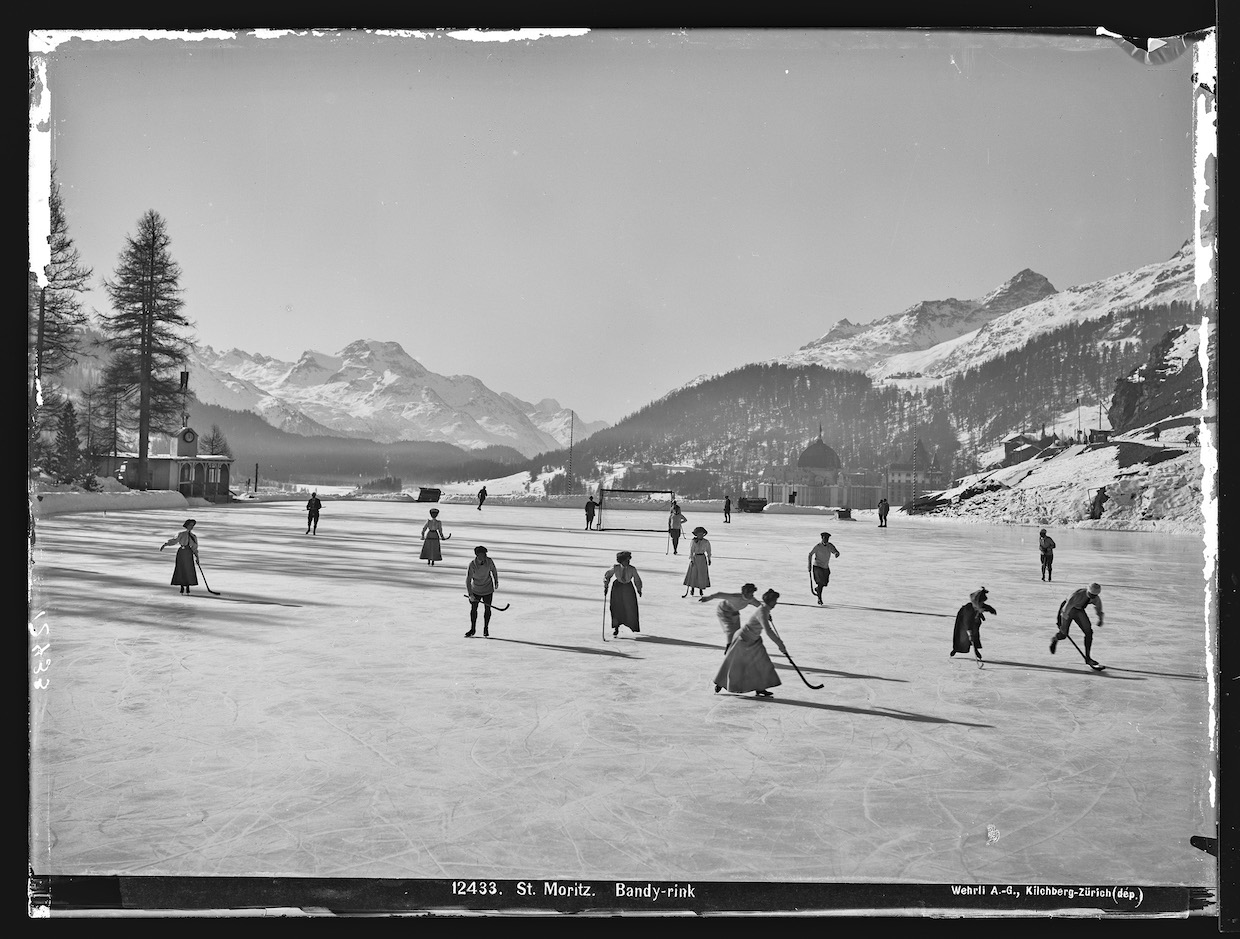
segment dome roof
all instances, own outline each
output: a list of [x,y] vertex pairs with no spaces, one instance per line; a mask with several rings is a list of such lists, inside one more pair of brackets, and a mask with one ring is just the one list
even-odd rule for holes
[[820,432],[818,439],[803,451],[797,462],[797,466],[804,468],[838,470],[842,465],[841,460],[833,449],[824,443]]

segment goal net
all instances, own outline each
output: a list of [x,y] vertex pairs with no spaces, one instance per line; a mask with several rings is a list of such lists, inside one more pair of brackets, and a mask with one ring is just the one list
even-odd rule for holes
[[653,531],[666,532],[672,503],[676,500],[674,491],[606,488],[600,488],[599,493],[599,504],[597,526],[600,530],[627,531]]

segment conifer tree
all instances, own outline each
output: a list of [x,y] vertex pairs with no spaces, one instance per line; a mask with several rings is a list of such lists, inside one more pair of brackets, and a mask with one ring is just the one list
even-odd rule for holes
[[53,454],[55,475],[62,481],[69,482],[76,478],[82,470],[82,459],[76,414],[72,401],[66,401],[61,408],[59,422]]
[[112,279],[104,281],[113,309],[103,319],[107,345],[115,354],[105,374],[105,384],[120,398],[124,392],[134,388],[137,397],[138,465],[137,470],[138,488],[147,488],[149,436],[152,430],[172,431],[178,427],[182,401],[179,370],[188,353],[191,341],[182,331],[192,326],[182,313],[181,270],[169,253],[170,241],[165,220],[155,210],[148,210],[138,221],[137,235],[128,237]]

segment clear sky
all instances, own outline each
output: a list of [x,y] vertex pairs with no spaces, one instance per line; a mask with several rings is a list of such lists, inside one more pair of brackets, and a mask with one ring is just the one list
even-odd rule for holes
[[[794,351],[844,317],[858,323],[897,312],[920,300],[979,297],[1027,267],[1062,289],[1164,259],[1192,234],[1192,52],[1159,66],[1140,63],[1111,40],[994,32],[781,30],[595,30],[584,35],[523,41],[470,41],[443,34],[384,36],[359,31],[260,39],[246,34],[201,40],[61,37],[47,56],[54,158],[73,238],[97,282],[110,275],[141,214],[151,208],[166,218],[198,342],[293,360],[308,348],[333,354],[355,339],[395,340],[432,372],[468,375],[530,401],[552,396],[587,420],[614,421],[692,379]],[[100,288],[87,304],[103,311],[108,301]]]

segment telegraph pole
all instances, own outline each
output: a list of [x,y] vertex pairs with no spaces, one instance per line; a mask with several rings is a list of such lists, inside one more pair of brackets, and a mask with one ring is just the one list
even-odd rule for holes
[[575,418],[575,412],[570,408],[570,439],[568,469],[568,487],[567,491],[571,493],[575,491],[573,483],[573,438]]

